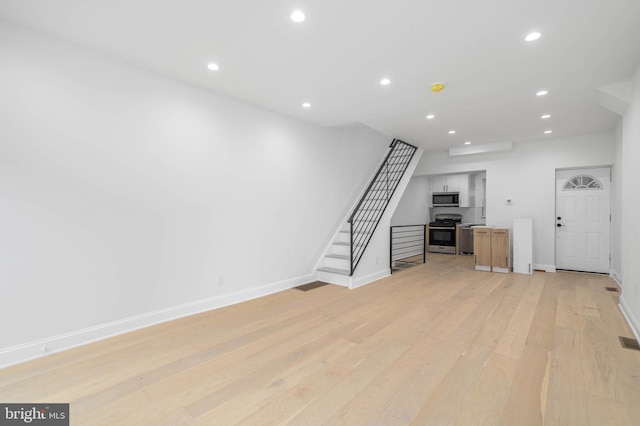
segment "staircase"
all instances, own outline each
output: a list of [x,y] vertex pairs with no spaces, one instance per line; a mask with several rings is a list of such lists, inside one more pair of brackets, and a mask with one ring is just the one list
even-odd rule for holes
[[417,149],[417,148],[398,139],[394,139],[380,167],[350,216],[344,224],[326,253],[323,261],[324,265],[318,268],[318,278],[322,280],[324,274],[335,274],[346,277],[352,277],[373,235]]

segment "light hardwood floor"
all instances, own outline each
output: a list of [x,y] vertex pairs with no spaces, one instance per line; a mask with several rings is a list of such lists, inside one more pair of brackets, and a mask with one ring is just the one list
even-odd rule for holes
[[637,425],[640,418],[640,352],[621,348],[617,336],[633,337],[617,306],[617,294],[604,291],[604,286],[616,286],[608,277],[577,273],[498,274],[472,271],[472,257],[432,254],[425,264],[396,273],[391,277],[352,291],[331,284],[305,292],[293,288],[275,295],[148,328],[9,368],[0,370],[0,402],[70,402],[72,425],[288,424],[373,425],[415,424],[422,425]]

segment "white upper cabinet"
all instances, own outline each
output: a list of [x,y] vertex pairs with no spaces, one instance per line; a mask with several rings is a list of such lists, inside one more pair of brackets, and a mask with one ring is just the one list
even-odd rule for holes
[[470,207],[469,181],[469,174],[462,174],[453,176],[458,176],[458,182],[459,202],[459,207]]
[[437,192],[447,192],[446,189],[447,183],[446,176],[440,175],[436,176],[431,176],[430,179],[430,188],[432,193]]
[[478,173],[480,174],[471,175],[471,178],[474,182],[469,186],[473,187],[474,199],[472,203],[472,207],[485,208],[486,192],[486,173]]
[[466,185],[468,188],[469,176],[465,174],[457,175],[444,175],[432,176],[430,177],[431,189],[432,192],[460,192],[462,187],[462,186]]
[[[470,207],[469,198],[469,174],[456,174],[454,175],[438,175],[430,177],[430,187],[431,193],[438,192],[455,192],[459,193],[459,207]],[[430,195],[429,200],[429,204],[432,208],[432,198]]]

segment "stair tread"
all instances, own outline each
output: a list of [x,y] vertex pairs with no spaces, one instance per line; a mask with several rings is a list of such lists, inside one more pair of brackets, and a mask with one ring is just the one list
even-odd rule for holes
[[350,271],[341,269],[326,267],[321,267],[317,269],[319,271],[333,273],[343,275],[349,275]]
[[328,254],[324,257],[339,259],[346,260],[350,260],[350,256],[349,255],[333,254]]
[[[350,242],[343,242],[337,241],[339,242],[333,242],[334,245],[349,246],[351,245]],[[363,244],[354,244],[357,246],[361,246]]]

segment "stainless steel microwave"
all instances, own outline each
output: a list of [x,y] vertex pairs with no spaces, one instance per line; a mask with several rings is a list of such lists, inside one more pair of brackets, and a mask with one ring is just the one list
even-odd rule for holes
[[432,203],[433,207],[459,207],[459,192],[448,192],[444,193],[432,193]]

